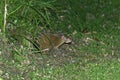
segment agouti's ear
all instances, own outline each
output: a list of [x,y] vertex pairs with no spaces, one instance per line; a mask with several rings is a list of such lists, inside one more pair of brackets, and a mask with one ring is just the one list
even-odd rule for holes
[[66,36],[62,36],[62,40],[66,43],[71,43],[73,41],[69,38],[64,37]]

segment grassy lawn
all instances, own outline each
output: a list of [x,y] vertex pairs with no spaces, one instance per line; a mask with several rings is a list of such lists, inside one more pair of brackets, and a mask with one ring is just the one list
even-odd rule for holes
[[[25,5],[21,10],[20,5],[16,4],[17,8],[14,6],[15,4],[13,1],[13,3],[8,0],[9,4],[14,4],[8,8],[8,13],[10,13],[7,18],[9,23],[7,27],[6,32],[7,35],[6,38],[0,30],[0,80],[119,80],[120,78],[120,9],[120,1],[118,0],[116,2],[113,0],[104,0],[100,1],[94,0],[90,1],[86,0],[65,0],[67,1],[61,0],[56,0],[55,2],[51,0],[48,3],[40,4],[41,12],[36,10],[40,8],[36,5],[35,7],[30,5],[32,5],[32,0],[30,0],[29,4]],[[13,32],[9,31],[9,26],[11,28],[10,29],[15,28],[15,35],[16,34],[24,34],[24,30],[29,32],[33,36],[43,31],[41,30],[43,29],[37,30],[40,29],[35,26],[42,25],[44,30],[50,30],[49,29],[54,33],[63,33],[68,36],[73,40],[73,44],[67,45],[62,45],[58,50],[54,50],[46,54],[42,53],[37,53],[33,46],[24,46],[17,42],[22,38],[18,38],[18,40],[16,40],[10,37],[10,36]],[[2,10],[0,8],[0,19],[3,15],[1,14]],[[32,13],[32,10],[34,10],[41,16],[39,16],[33,11]],[[16,9],[12,13],[12,7]],[[29,11],[29,6],[33,9]],[[29,16],[24,19],[21,19],[26,16]],[[33,4],[37,4],[38,0]],[[30,11],[33,15],[29,15]],[[24,17],[21,13],[25,13]],[[19,15],[19,10],[22,11]],[[0,27],[3,24],[1,23],[0,23]],[[25,33],[26,36],[29,33]],[[51,13],[49,13],[49,8],[50,10]],[[20,3],[22,4],[22,0],[21,1]],[[16,2],[17,4],[17,0],[15,0]],[[47,8],[43,7],[47,6]],[[1,31],[1,27],[0,28]]]

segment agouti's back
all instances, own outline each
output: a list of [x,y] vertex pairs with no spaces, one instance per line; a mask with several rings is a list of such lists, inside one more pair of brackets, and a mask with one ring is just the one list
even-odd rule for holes
[[71,43],[71,39],[64,37],[66,36],[62,36],[55,34],[41,34],[43,35],[39,35],[41,36],[37,38],[36,42],[38,46],[39,46],[42,51],[51,50],[49,49],[57,48],[63,44],[66,43]]

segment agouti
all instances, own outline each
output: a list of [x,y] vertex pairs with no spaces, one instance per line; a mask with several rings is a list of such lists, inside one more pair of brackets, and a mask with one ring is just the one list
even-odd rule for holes
[[40,47],[41,51],[48,51],[48,50],[57,48],[61,46],[62,44],[67,43],[67,44],[72,42],[72,40],[71,39],[64,36],[63,35],[61,36],[57,34],[52,34],[49,33],[45,34],[41,34],[37,39],[36,37],[35,43]]

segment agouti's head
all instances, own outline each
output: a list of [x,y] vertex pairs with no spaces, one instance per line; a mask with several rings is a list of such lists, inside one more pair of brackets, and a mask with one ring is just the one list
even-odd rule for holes
[[64,43],[68,44],[72,42],[72,40],[71,39],[64,36],[61,36],[61,37],[64,42]]

